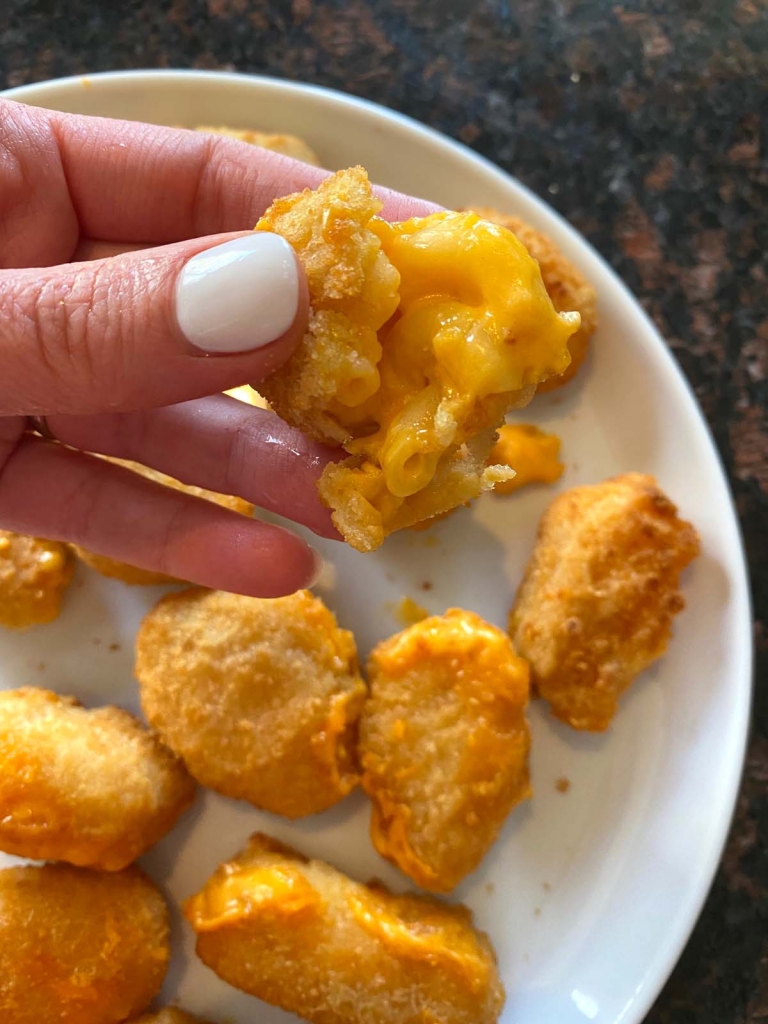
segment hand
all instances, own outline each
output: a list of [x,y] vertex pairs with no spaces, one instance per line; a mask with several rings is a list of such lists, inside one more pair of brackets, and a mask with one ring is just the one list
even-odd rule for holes
[[[304,524],[321,536],[337,536],[314,486],[331,454],[269,414],[219,394],[245,382],[256,384],[288,358],[305,330],[308,304],[304,275],[288,244],[277,236],[251,230],[274,197],[318,184],[326,172],[228,138],[134,123],[62,114],[0,101],[0,528],[72,542],[123,561],[207,586],[258,596],[278,596],[308,584],[316,573],[316,556],[309,546],[289,532],[153,483],[86,452],[135,460],[191,484],[238,496]],[[431,205],[381,190],[386,216],[396,219],[432,212]],[[55,442],[31,433],[29,416],[42,416]]]

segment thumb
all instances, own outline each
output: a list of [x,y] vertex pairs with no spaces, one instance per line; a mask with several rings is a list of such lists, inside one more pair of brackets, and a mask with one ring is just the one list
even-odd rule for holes
[[272,372],[290,356],[306,328],[308,301],[304,273],[287,241],[266,231],[213,236],[88,262],[0,272],[0,414],[96,413],[167,405],[209,394],[246,382],[256,382]]

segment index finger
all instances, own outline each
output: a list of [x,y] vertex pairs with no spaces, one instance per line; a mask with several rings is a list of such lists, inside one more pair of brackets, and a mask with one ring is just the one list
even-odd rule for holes
[[[48,120],[56,140],[63,169],[82,235],[107,241],[162,244],[220,232],[250,229],[276,197],[307,188],[315,188],[330,172],[232,138],[140,123],[38,110],[34,114]],[[427,215],[439,208],[428,202],[379,187],[378,192],[384,203],[383,215],[392,221]]]

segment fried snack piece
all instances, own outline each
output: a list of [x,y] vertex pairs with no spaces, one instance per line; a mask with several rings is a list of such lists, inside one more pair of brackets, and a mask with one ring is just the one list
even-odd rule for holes
[[228,390],[224,393],[229,396],[233,397],[242,402],[258,408],[269,409],[269,405],[265,399],[253,388],[249,385],[242,385]]
[[317,1024],[494,1024],[504,1004],[504,991],[497,973],[494,954],[486,936],[473,928],[470,911],[460,906],[450,907],[423,896],[390,894],[384,887],[358,884],[323,862],[311,861],[262,834],[255,834],[245,850],[217,870],[200,892],[185,903],[184,912],[197,934],[197,955],[227,983]]
[[494,489],[494,493],[504,495],[509,494],[531,483],[541,483],[548,484],[557,481],[562,475],[564,467],[559,461],[560,439],[556,435],[546,433],[533,425],[525,424],[506,424],[499,428],[499,438],[491,452],[490,461],[508,466],[515,471],[515,476],[509,480],[498,483]]
[[200,126],[195,129],[202,132],[229,137],[266,149],[270,150],[315,166],[320,166],[319,158],[312,148],[302,139],[290,134],[281,134],[267,133],[255,130],[249,130],[235,129],[224,126]]
[[374,197],[364,169],[357,167],[333,175],[316,189],[276,200],[256,228],[277,232],[292,244],[307,273],[311,306],[308,332],[290,361],[258,386],[279,415],[323,443],[343,446],[350,458],[326,466],[319,484],[320,494],[344,538],[361,552],[376,549],[388,534],[465,503],[510,474],[506,468],[485,466],[506,409],[526,404],[540,382],[565,370],[569,361],[567,339],[578,329],[578,313],[556,313],[543,284],[538,266],[513,234],[470,213],[443,212],[393,225],[376,217],[383,204]]
[[650,476],[632,472],[593,486],[576,487],[557,497],[541,520],[537,543],[510,615],[509,629],[516,647],[530,663],[533,686],[549,702],[553,715],[579,730],[604,731],[616,713],[619,696],[644,669],[664,652],[670,637],[673,617],[685,606],[679,587],[679,573],[699,554],[700,544],[694,526],[678,517],[676,508]]
[[445,615],[429,617],[379,644],[372,653],[366,669],[371,691],[360,724],[360,752],[363,771],[362,785],[373,801],[371,836],[375,848],[423,887],[436,892],[447,892],[476,867],[494,841],[512,807],[530,795],[528,767],[529,731],[525,714],[529,695],[528,664],[516,655],[508,636],[472,612],[452,608]]
[[30,626],[49,622],[58,617],[63,593],[71,581],[74,563],[65,545],[52,541],[0,530],[0,625],[13,629],[24,629]]
[[176,1008],[170,1007],[154,1013],[149,1013],[137,1018],[131,1020],[128,1024],[210,1024],[202,1020]]
[[62,697],[44,689],[25,688],[0,692],[0,849],[8,853],[37,860],[57,860],[116,872],[135,860],[172,828],[181,813],[193,800],[195,785],[180,761],[134,717],[120,708],[109,706],[86,711],[73,697]]
[[319,598],[304,590],[280,599],[258,599],[232,594],[193,589],[165,597],[146,617],[138,633],[136,671],[144,714],[199,782],[230,797],[247,800],[258,807],[292,818],[320,812],[341,800],[360,781],[356,758],[357,723],[367,691],[358,670],[353,634],[338,627],[335,617]]
[[17,867],[0,871],[0,1020],[5,1024],[115,1024],[143,1011],[160,990],[170,959],[168,912],[162,897],[151,881],[135,866],[118,873],[96,872],[64,865]]
[[[163,573],[130,565],[100,554],[95,553],[76,545],[71,545],[80,560],[90,567],[106,577],[117,579],[129,585],[155,585],[179,582]],[[112,458],[108,460],[157,483],[183,492],[192,496],[214,502],[230,510],[246,516],[252,515],[254,506],[242,498],[220,494],[196,486],[184,484],[165,474],[153,469],[131,461]]]
[[586,357],[590,340],[596,329],[598,322],[595,290],[571,261],[567,259],[549,238],[518,218],[487,207],[471,207],[478,215],[513,232],[539,264],[544,284],[556,310],[561,311],[577,310],[582,319],[580,326],[567,343],[572,361],[563,373],[553,376],[539,384],[536,391],[547,392],[560,387],[575,376]]

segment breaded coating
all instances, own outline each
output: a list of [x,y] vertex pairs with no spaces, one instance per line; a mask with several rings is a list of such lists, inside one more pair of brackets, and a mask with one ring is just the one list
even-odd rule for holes
[[490,461],[507,466],[516,472],[510,480],[499,482],[494,489],[494,493],[504,495],[509,494],[531,483],[542,483],[547,484],[555,482],[562,476],[565,467],[559,462],[560,440],[557,435],[546,433],[533,425],[525,424],[505,424],[498,429],[499,438],[491,452]]
[[254,388],[246,384],[229,389],[224,393],[229,396],[233,397],[242,402],[258,408],[269,409],[269,404]]
[[528,664],[516,655],[508,636],[473,613],[453,608],[442,616],[429,617],[379,644],[372,653],[366,669],[371,691],[360,724],[360,750],[364,788],[373,801],[371,836],[375,848],[423,887],[436,892],[448,892],[476,867],[494,841],[513,806],[530,795],[528,767],[529,731],[525,713],[529,694]]
[[47,623],[58,617],[63,594],[71,581],[74,562],[66,546],[57,542],[0,530],[0,626],[13,629],[24,629],[33,625]]
[[14,867],[0,872],[0,1020],[5,1024],[115,1024],[143,1011],[160,990],[170,959],[168,912],[162,897],[152,882],[135,866],[118,873],[97,872],[64,865]]
[[538,694],[547,700],[554,715],[578,730],[604,731],[616,712],[619,697],[642,670],[663,653],[671,635],[673,617],[685,607],[679,588],[679,574],[699,554],[700,544],[694,526],[678,517],[677,510],[651,476],[631,472],[592,486],[574,488],[557,497],[541,520],[537,543],[510,615],[510,633],[519,652],[530,662],[532,683]]
[[196,588],[165,597],[145,618],[138,633],[136,670],[144,713],[169,746],[184,760],[197,781],[230,797],[246,800],[258,807],[292,818],[317,813],[335,804],[357,785],[359,778],[356,756],[357,724],[367,690],[359,672],[353,634],[340,628],[330,610],[307,590],[280,599],[260,599]]
[[[76,545],[71,545],[81,561],[104,576],[117,579],[127,584],[147,586],[179,582],[173,578],[163,573],[134,566],[88,550]],[[254,505],[241,498],[220,494],[192,485],[183,484],[170,476],[153,469],[131,461],[109,458],[108,460],[157,483],[183,492],[192,496],[214,502],[230,510],[246,516],[253,515]]]
[[57,860],[116,872],[134,861],[170,830],[194,797],[194,783],[180,761],[132,715],[115,706],[86,710],[73,697],[62,697],[43,689],[27,688],[0,692],[0,849],[8,853],[36,860]]
[[161,1010],[157,1012],[145,1014],[138,1018],[133,1019],[127,1024],[211,1024],[176,1008],[170,1007]]
[[463,906],[447,906],[425,896],[390,894],[383,886],[358,884],[323,862],[311,861],[262,834],[255,834],[246,849],[216,871],[199,894],[187,901],[183,911],[197,934],[197,956],[226,982],[315,1024],[494,1024],[505,1001],[488,937],[473,927],[471,913]]
[[234,129],[224,126],[200,126],[195,129],[202,132],[234,138],[239,140],[265,149],[270,150],[314,166],[320,166],[320,160],[312,148],[302,139],[294,135],[269,133],[253,130]]
[[464,504],[509,475],[507,468],[486,465],[506,409],[526,404],[539,382],[564,371],[569,362],[568,339],[578,328],[578,313],[556,313],[544,286],[538,266],[513,234],[470,213],[442,212],[392,225],[376,217],[383,204],[374,196],[364,169],[357,167],[336,173],[317,188],[277,200],[256,227],[276,232],[291,242],[307,273],[311,308],[308,332],[290,360],[258,386],[281,417],[323,443],[343,446],[350,458],[326,466],[319,484],[320,497],[332,512],[333,521],[348,542],[362,552],[376,549],[388,534]]
[[595,290],[571,261],[567,259],[549,238],[518,218],[487,207],[472,207],[477,214],[512,231],[520,240],[534,259],[538,261],[545,286],[556,310],[561,311],[577,310],[581,316],[581,325],[568,341],[571,363],[562,374],[553,376],[539,385],[537,391],[546,392],[560,387],[576,375],[586,356],[590,340],[596,329],[598,322]]

